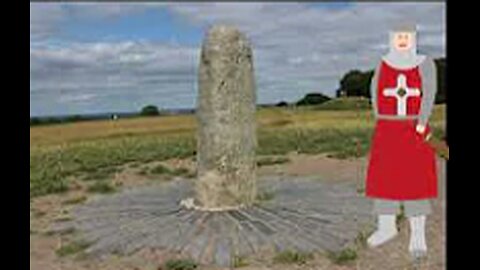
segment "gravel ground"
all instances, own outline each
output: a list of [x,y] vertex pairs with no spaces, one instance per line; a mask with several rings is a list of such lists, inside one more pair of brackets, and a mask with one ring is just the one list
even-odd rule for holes
[[[31,203],[30,220],[30,259],[31,269],[40,270],[63,270],[118,269],[141,270],[158,269],[167,259],[183,257],[182,254],[149,248],[143,248],[132,254],[127,255],[113,254],[106,254],[100,257],[94,258],[72,255],[61,257],[56,254],[56,250],[70,242],[73,236],[67,232],[63,234],[54,234],[48,231],[59,221],[69,221],[78,205],[69,205],[68,201],[79,201],[81,205],[85,205],[81,198],[88,197],[87,202],[93,200],[92,195],[86,193],[80,181],[76,189],[61,195],[50,195],[34,199]],[[440,197],[433,201],[433,213],[427,220],[427,242],[429,249],[429,256],[419,265],[411,265],[407,250],[409,233],[408,223],[405,219],[400,225],[400,233],[395,239],[378,248],[370,249],[363,247],[357,248],[358,258],[344,265],[336,264],[322,252],[313,252],[313,258],[301,265],[273,263],[272,259],[273,253],[268,249],[259,251],[245,259],[247,265],[240,268],[249,270],[272,269],[330,269],[334,270],[359,269],[430,269],[435,270],[445,269],[445,214],[444,177],[445,165],[444,161],[438,161],[439,171],[442,181]],[[291,154],[289,163],[262,167],[259,172],[261,177],[272,175],[303,177],[313,178],[323,184],[334,182],[341,185],[354,185],[361,189],[366,164],[365,159],[347,160],[330,159],[323,155],[312,156]],[[151,181],[135,174],[130,171],[126,170],[115,176],[114,182],[121,185],[126,189],[132,187],[140,187],[144,185],[150,185]],[[227,268],[200,265],[197,269],[206,270],[223,269]],[[169,164],[181,163],[185,165],[191,161],[169,161]]]

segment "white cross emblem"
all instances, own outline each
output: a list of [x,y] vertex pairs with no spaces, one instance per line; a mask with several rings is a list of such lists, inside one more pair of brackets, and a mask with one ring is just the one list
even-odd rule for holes
[[407,98],[410,97],[419,96],[422,94],[418,88],[409,88],[407,85],[407,80],[405,74],[400,74],[397,78],[397,85],[393,88],[385,88],[382,95],[389,97],[395,97],[397,101],[397,115],[405,116],[407,113]]

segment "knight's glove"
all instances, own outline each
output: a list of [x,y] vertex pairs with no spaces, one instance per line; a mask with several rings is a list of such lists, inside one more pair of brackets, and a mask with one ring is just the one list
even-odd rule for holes
[[422,140],[428,140],[431,135],[430,130],[429,128],[424,125],[420,124],[416,124],[415,128],[415,132],[417,137]]

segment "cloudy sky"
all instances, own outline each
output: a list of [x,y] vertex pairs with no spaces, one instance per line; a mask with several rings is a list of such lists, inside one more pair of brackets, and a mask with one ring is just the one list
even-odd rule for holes
[[31,3],[30,8],[30,116],[125,111],[137,111],[146,104],[153,104],[161,108],[194,108],[197,90],[196,74],[201,43],[206,30],[214,23],[233,24],[243,31],[251,41],[253,47],[259,103],[275,103],[282,100],[295,101],[310,92],[321,92],[333,96],[342,75],[352,69],[366,70],[373,68],[380,56],[387,51],[388,31],[393,24],[404,22],[414,22],[419,26],[419,51],[434,57],[445,56],[445,4],[428,2],[420,3],[305,3],[224,3],[74,3]]

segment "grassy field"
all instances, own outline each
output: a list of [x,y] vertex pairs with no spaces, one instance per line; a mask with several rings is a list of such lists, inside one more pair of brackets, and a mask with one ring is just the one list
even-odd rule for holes
[[[145,163],[170,159],[191,157],[195,155],[196,143],[195,138],[196,120],[194,115],[163,116],[162,117],[93,121],[58,125],[30,127],[30,196],[33,197],[68,190],[70,180],[74,178],[84,179],[85,181],[106,179],[122,165],[131,162]],[[358,155],[365,155],[368,151],[374,122],[370,109],[352,110],[319,110],[316,106],[295,108],[263,108],[258,110],[257,115],[259,148],[258,155],[281,155],[294,151],[301,153],[327,153],[340,159]],[[438,136],[444,132],[445,106],[436,106],[431,120],[431,124]]]

